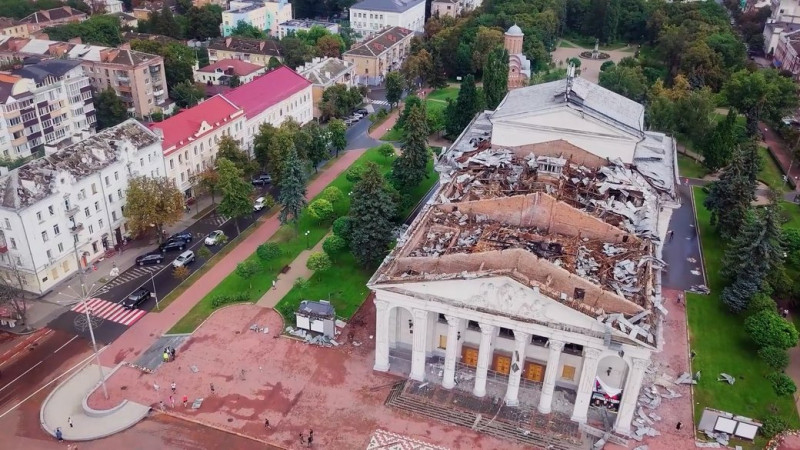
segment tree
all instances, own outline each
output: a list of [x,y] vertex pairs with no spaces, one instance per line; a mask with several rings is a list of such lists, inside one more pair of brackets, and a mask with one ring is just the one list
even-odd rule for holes
[[259,39],[266,39],[267,35],[264,31],[257,28],[247,22],[240,20],[232,30],[229,35],[242,37],[246,38]]
[[384,158],[388,160],[392,158],[392,157],[396,155],[396,150],[391,144],[385,143],[383,144],[382,144],[378,147],[378,151]]
[[0,305],[13,312],[13,316],[23,323],[27,325],[27,309],[28,305],[26,295],[26,279],[21,269],[17,264],[15,258],[9,258],[7,266],[0,277]]
[[301,39],[291,35],[285,37],[280,41],[281,51],[283,55],[285,65],[291,68],[295,68],[304,64],[313,57],[313,49]]
[[346,117],[363,101],[363,97],[357,86],[353,86],[349,88],[342,84],[336,84],[324,90],[319,105],[322,118],[337,117]]
[[185,206],[183,193],[178,189],[172,181],[164,177],[135,176],[129,179],[126,194],[126,204],[123,213],[127,220],[128,228],[134,236],[139,235],[154,227],[160,243],[163,236],[163,229],[178,222],[183,216]]
[[447,134],[451,136],[457,136],[470,122],[478,111],[481,103],[478,94],[473,75],[467,75],[462,82],[456,102],[448,101],[448,105],[446,115],[446,122],[445,129]]
[[240,232],[238,219],[252,213],[253,209],[250,198],[253,188],[251,184],[245,181],[242,177],[242,171],[231,161],[225,158],[217,158],[217,170],[219,174],[219,189],[222,196],[217,212],[223,216],[233,218],[238,235]]
[[96,111],[97,125],[98,131],[118,124],[129,118],[126,107],[122,100],[110,86],[98,94],[94,102]]
[[723,302],[733,311],[740,312],[748,308],[748,303],[761,288],[768,276],[780,270],[783,262],[782,233],[775,205],[771,205],[757,213],[749,211],[741,228],[725,251],[722,273],[734,282],[724,288],[721,295]]
[[798,333],[793,324],[789,321],[782,319],[775,311],[762,311],[748,317],[744,322],[745,330],[753,341],[759,348],[776,347],[784,350],[796,346],[798,339]]
[[67,41],[76,37],[80,38],[82,43],[116,47],[122,43],[122,39],[120,27],[120,22],[117,17],[108,15],[95,15],[82,22],[75,22],[57,26],[45,28],[43,32],[47,34],[49,39],[59,41]]
[[234,74],[235,75],[232,75],[228,83],[229,87],[234,88],[238,87],[242,84],[240,79],[239,76]]
[[429,151],[427,145],[428,132],[424,106],[420,106],[412,109],[407,120],[405,131],[405,139],[400,156],[392,163],[392,182],[395,188],[402,192],[407,193],[420,184],[427,174],[427,165],[429,158]]
[[329,270],[332,266],[332,262],[328,254],[321,252],[315,252],[310,255],[307,261],[306,266],[309,270],[315,271],[324,271]]
[[210,194],[212,198],[212,205],[215,205],[215,193],[217,193],[219,189],[219,174],[213,167],[208,167],[195,175],[197,179],[195,185],[199,188],[201,192]]
[[362,178],[354,187],[351,196],[351,205],[349,217],[350,228],[348,235],[351,250],[357,261],[364,267],[376,266],[385,256],[392,240],[392,224],[390,220],[396,213],[396,208],[385,181],[377,165],[368,162]]
[[205,246],[203,246],[197,251],[196,255],[200,258],[207,261],[209,259],[213,256],[212,252]]
[[436,133],[437,135],[442,132],[445,128],[445,110],[438,108],[426,108],[426,121],[428,125],[428,129],[430,133]]
[[325,188],[320,195],[320,197],[328,201],[333,205],[341,201],[345,197],[340,189],[334,186],[330,186]]
[[265,263],[269,263],[275,260],[280,257],[282,253],[280,247],[277,243],[273,242],[265,242],[257,247],[256,252],[257,255],[260,260]]
[[256,162],[261,170],[265,170],[269,165],[269,152],[274,138],[278,131],[272,124],[266,122],[259,125],[258,133],[255,135],[253,145],[254,154]]
[[200,8],[195,7],[191,7],[186,14],[187,24],[186,33],[186,37],[191,39],[204,40],[220,36],[220,25],[222,21],[222,8],[217,5],[208,4]]
[[279,202],[282,206],[280,214],[280,220],[282,224],[294,223],[296,228],[301,211],[307,204],[305,197],[306,193],[306,174],[293,146],[289,150],[281,178],[280,185]]
[[183,265],[173,269],[172,273],[173,277],[174,278],[179,281],[183,281],[187,278],[188,278],[191,273],[189,269],[189,268],[184,265]]
[[189,81],[185,81],[178,84],[173,87],[170,87],[169,96],[174,99],[177,105],[183,108],[190,108],[197,104],[205,98],[205,93],[203,88]]
[[726,238],[732,238],[738,235],[750,208],[750,204],[755,195],[756,181],[750,166],[760,167],[760,161],[754,144],[750,143],[736,148],[730,165],[723,172],[719,179],[710,185],[708,196],[705,200],[704,205],[711,213],[711,222],[722,236]]
[[341,37],[337,35],[328,34],[319,38],[316,42],[315,46],[317,55],[325,57],[339,58],[344,48],[344,43]]
[[407,119],[412,109],[416,107],[423,107],[423,102],[419,97],[415,95],[408,95],[404,101],[404,106],[402,111],[399,115],[395,125],[399,129],[403,129],[405,125]]
[[233,163],[236,168],[245,176],[251,176],[255,170],[249,156],[246,152],[240,149],[238,141],[234,140],[230,135],[224,135],[219,140],[216,158],[220,159],[224,158]]
[[686,78],[682,74],[674,78],[672,89],[665,89],[662,80],[657,80],[650,90],[648,111],[649,121],[652,128],[667,132],[679,133],[686,136],[693,142],[698,143],[702,142],[711,131],[711,116],[715,107],[715,101],[709,88],[693,89]]
[[[475,72],[479,73],[485,70],[485,66],[488,62],[488,58],[495,49],[502,48],[504,40],[503,32],[498,29],[481,26],[477,29],[472,55],[472,66]],[[507,74],[508,64],[505,65],[507,80]]]
[[307,151],[307,156],[310,161],[315,173],[318,173],[318,165],[330,157],[329,146],[330,144],[328,134],[318,123],[311,121],[303,127],[310,138]]
[[340,237],[343,239],[349,244],[350,240],[350,233],[352,229],[352,218],[347,216],[337,218],[333,223],[332,228],[333,234]]
[[348,244],[344,239],[339,236],[335,235],[330,235],[323,243],[323,249],[328,255],[333,256],[341,252],[347,248]]
[[235,269],[235,273],[241,278],[246,281],[249,281],[249,288],[252,289],[252,278],[256,275],[261,271],[261,267],[259,263],[252,259],[247,259],[239,263],[238,263]]
[[606,61],[601,64],[600,71],[603,72],[608,70],[612,68],[616,65],[614,61],[609,61]]
[[[165,76],[170,95],[174,100],[179,101],[179,97],[173,96],[173,92],[178,85],[182,83],[187,83],[192,86],[194,82],[193,73],[193,66],[197,60],[196,50],[178,42],[164,42],[152,40],[134,40],[130,42],[131,49],[147,53],[161,55],[164,60],[164,64]],[[190,105],[197,104],[187,100],[191,97],[184,95],[181,100]],[[195,96],[196,101],[202,100],[203,95]]]
[[346,134],[347,128],[346,124],[342,120],[334,119],[328,123],[327,129],[330,134],[330,141],[335,151],[335,156],[338,157],[340,152],[346,148],[347,142]]
[[386,100],[389,104],[392,109],[398,104],[402,97],[403,92],[406,86],[406,81],[399,71],[391,71],[386,77]]
[[268,71],[271,71],[282,66],[284,64],[277,58],[273,56],[269,59],[267,67]]
[[400,70],[405,79],[412,83],[416,84],[418,82],[422,85],[424,85],[426,80],[431,77],[434,66],[431,54],[425,49],[421,49],[419,52],[409,55],[403,63]]
[[605,71],[601,71],[599,75],[599,84],[604,87],[637,102],[641,102],[644,98],[647,91],[648,85],[647,81],[642,72],[641,67],[626,67],[621,65],[617,65],[609,68]]
[[[295,133],[292,128],[291,121],[286,120],[276,131],[270,141],[267,151],[267,170],[272,176],[274,184],[280,185],[286,163],[289,150],[297,151],[295,147],[294,138]],[[300,159],[301,164],[306,164]]]
[[335,213],[332,203],[325,199],[321,198],[314,201],[308,205],[307,212],[316,220],[322,223],[326,223],[335,219]]
[[508,92],[508,80],[509,56],[507,51],[502,47],[495,47],[489,54],[483,74],[483,85],[486,104],[487,109],[494,110],[500,103]]
[[731,76],[723,88],[723,92],[730,105],[746,117],[748,133],[754,137],[758,132],[758,123],[763,117],[777,122],[798,104],[797,85],[789,78],[782,77],[776,69],[764,69],[751,72],[742,69]]
[[758,349],[758,356],[771,368],[777,371],[782,371],[788,367],[789,361],[789,357],[787,352],[785,349],[775,346],[768,346]]
[[735,147],[739,142],[739,132],[736,122],[738,114],[730,108],[725,120],[719,122],[708,136],[701,144],[700,149],[704,158],[703,164],[709,171],[714,172],[729,164]]

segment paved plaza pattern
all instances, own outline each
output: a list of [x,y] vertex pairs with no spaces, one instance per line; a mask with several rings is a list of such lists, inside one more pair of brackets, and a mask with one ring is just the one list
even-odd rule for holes
[[446,447],[430,444],[405,436],[380,429],[374,432],[370,438],[369,444],[367,445],[366,450],[448,450]]

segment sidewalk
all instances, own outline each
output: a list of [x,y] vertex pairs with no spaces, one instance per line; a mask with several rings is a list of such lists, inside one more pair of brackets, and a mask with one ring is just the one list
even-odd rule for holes
[[791,170],[788,175],[796,181],[800,181],[800,161],[795,161],[791,151],[773,129],[768,127],[764,122],[759,122],[759,131],[763,130],[764,139],[764,143],[770,150],[772,154],[778,162],[784,174],[786,174],[791,165]]
[[302,277],[307,280],[312,276],[314,272],[306,267],[307,260],[311,254],[323,251],[322,244],[328,235],[326,235],[312,249],[302,251],[290,264],[290,270],[284,274],[279,275],[275,287],[267,291],[256,304],[259,306],[273,308],[293,287],[294,283],[298,278]]
[[[214,268],[194,283],[162,312],[148,314],[135,325],[131,327],[105,350],[101,356],[101,363],[107,366],[115,365],[122,361],[135,358],[145,351],[163,334],[182,317],[202,298],[234,270],[237,264],[252,254],[258,246],[270,238],[280,226],[277,214],[262,222],[255,231],[216,264]],[[346,152],[325,171],[307,186],[307,198],[315,196],[365,152],[365,148]]]
[[[34,329],[41,328],[76,303],[81,292],[80,283],[80,274],[76,272],[57,285],[48,293],[41,298],[29,300],[27,313],[28,319],[28,327]],[[87,270],[85,277],[86,285],[91,294],[113,279],[109,274],[115,263],[121,274],[135,264],[135,259],[142,253],[143,249],[155,245],[155,238],[130,241],[125,249],[109,258],[100,257],[94,261],[98,270]],[[192,217],[197,214],[198,207],[201,212],[212,204],[210,196],[200,197],[196,205],[192,205],[189,212],[184,213],[182,219],[172,226],[166,228],[167,233],[171,234],[185,229],[199,220]],[[19,334],[23,332],[25,327],[19,326],[15,328],[0,327],[1,330]]]

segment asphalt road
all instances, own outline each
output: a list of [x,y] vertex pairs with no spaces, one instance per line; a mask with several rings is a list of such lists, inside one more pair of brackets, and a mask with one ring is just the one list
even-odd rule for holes
[[681,200],[681,207],[673,212],[668,229],[673,232],[672,237],[667,236],[663,251],[663,259],[668,265],[661,282],[665,288],[684,290],[691,290],[693,286],[706,285],[705,275],[700,254],[699,240],[695,223],[695,216],[690,191],[691,187],[682,184],[677,187]]

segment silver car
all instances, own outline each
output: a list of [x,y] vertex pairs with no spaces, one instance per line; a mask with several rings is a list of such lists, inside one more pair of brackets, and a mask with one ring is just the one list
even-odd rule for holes
[[187,250],[182,253],[173,261],[172,265],[176,268],[180,267],[185,266],[191,263],[195,260],[195,255],[192,250]]

